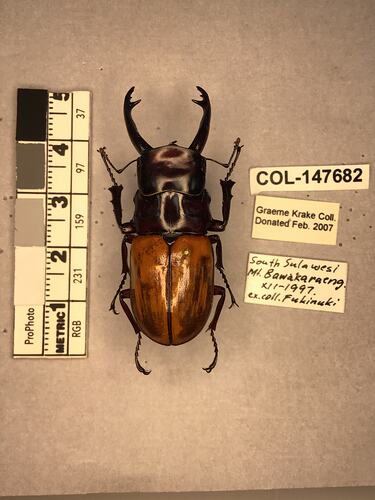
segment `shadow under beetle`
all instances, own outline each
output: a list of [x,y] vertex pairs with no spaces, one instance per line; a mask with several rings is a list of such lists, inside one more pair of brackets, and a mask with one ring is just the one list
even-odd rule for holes
[[[197,134],[188,148],[177,145],[175,141],[163,146],[154,148],[147,143],[140,134],[132,118],[132,110],[141,100],[131,101],[133,86],[127,93],[124,100],[124,117],[129,136],[140,156],[121,168],[116,168],[110,160],[104,147],[98,149],[113,183],[109,189],[112,195],[113,210],[118,225],[124,236],[122,244],[122,279],[109,309],[117,314],[115,304],[117,297],[138,338],[135,351],[135,363],[138,370],[145,375],[151,373],[139,363],[139,352],[142,333],[157,343],[165,345],[179,345],[189,341],[199,334],[208,320],[215,294],[219,297],[213,317],[208,327],[214,347],[214,359],[208,367],[203,369],[209,373],[217,364],[218,348],[214,333],[225,301],[225,287],[214,284],[214,266],[220,272],[231,298],[231,307],[237,303],[224,273],[221,242],[218,235],[207,236],[207,232],[219,232],[224,230],[228,222],[234,182],[229,179],[241,151],[240,139],[236,139],[228,164],[201,156],[208,136],[211,116],[210,100],[205,90],[197,86],[203,100],[194,100],[204,111]],[[122,222],[121,194],[124,186],[117,184],[112,171],[120,173],[137,161],[138,188],[134,197],[135,208],[133,218],[128,222]],[[210,197],[205,188],[206,160],[212,161],[228,169],[227,174],[220,182],[222,191],[222,220],[212,218],[210,211]],[[130,288],[124,288],[125,280],[130,275]],[[131,244],[129,264],[127,244]],[[216,263],[214,259],[213,245],[216,245]],[[130,298],[131,308],[125,302]]]

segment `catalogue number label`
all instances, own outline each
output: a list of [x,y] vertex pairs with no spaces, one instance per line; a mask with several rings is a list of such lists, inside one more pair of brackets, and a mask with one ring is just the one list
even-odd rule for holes
[[327,190],[361,190],[369,188],[369,164],[360,164],[356,165],[313,166],[258,167],[250,169],[250,190],[252,195],[265,191],[304,191]]

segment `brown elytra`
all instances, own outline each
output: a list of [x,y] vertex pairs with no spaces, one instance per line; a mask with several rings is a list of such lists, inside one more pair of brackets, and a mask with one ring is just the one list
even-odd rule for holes
[[131,304],[135,319],[143,333],[156,342],[165,345],[178,345],[189,341],[200,333],[208,319],[212,305],[214,290],[214,262],[212,246],[208,237],[199,235],[182,235],[169,243],[162,236],[156,235],[136,236],[132,242],[130,262],[131,290],[130,294]]

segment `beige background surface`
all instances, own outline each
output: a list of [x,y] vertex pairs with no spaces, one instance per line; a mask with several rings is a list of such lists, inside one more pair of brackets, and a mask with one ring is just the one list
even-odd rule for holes
[[[228,490],[359,485],[374,484],[375,474],[373,305],[374,301],[374,188],[363,192],[292,193],[296,197],[341,202],[338,246],[332,247],[250,239],[253,202],[248,190],[248,170],[252,165],[374,163],[374,1],[334,1],[130,2],[92,2],[1,1],[1,205],[1,365],[0,404],[1,418],[0,495],[79,493],[83,492]],[[213,110],[211,133],[204,154],[220,160],[227,159],[233,139],[239,135],[246,145],[234,176],[237,181],[230,225],[222,237],[226,270],[238,298],[242,300],[248,251],[343,261],[350,263],[346,313],[342,315],[242,304],[239,310],[224,311],[217,333],[220,351],[219,365],[210,377],[200,369],[212,358],[212,344],[206,334],[179,348],[165,348],[144,340],[141,354],[153,371],[151,377],[142,377],[133,366],[135,337],[123,316],[112,316],[107,309],[121,274],[120,235],[114,224],[108,192],[109,181],[95,149],[104,144],[118,166],[136,157],[122,122],[122,95],[132,84],[143,101],[134,114],[145,139],[157,146],[175,139],[186,146],[195,133],[201,113],[189,100],[196,97],[195,84],[202,85],[210,94]],[[85,360],[12,360],[11,355],[12,331],[14,185],[16,87],[47,88],[53,90],[89,89],[93,94],[90,265],[89,359]],[[214,214],[220,210],[219,168],[211,165],[207,184],[212,196]],[[134,169],[123,177],[125,213],[130,216],[135,183]]]
[[55,500],[131,500],[235,500],[337,500],[373,500],[374,496],[375,487],[342,487],[338,488],[291,489],[283,490],[272,490],[209,492],[152,493],[98,494],[74,495],[58,495],[30,497],[31,496],[16,497],[22,500],[47,500],[51,498]]

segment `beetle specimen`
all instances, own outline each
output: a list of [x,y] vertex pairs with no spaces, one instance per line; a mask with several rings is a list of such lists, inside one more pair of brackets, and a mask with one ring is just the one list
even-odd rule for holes
[[[135,363],[138,370],[145,375],[151,373],[139,363],[139,352],[142,333],[157,343],[165,345],[179,345],[189,341],[200,333],[207,321],[211,311],[214,296],[220,296],[213,317],[208,327],[214,347],[214,359],[208,367],[203,369],[209,373],[216,365],[218,354],[215,332],[225,299],[225,288],[214,283],[214,266],[220,272],[231,299],[230,307],[237,304],[224,272],[221,242],[218,235],[207,235],[207,232],[223,232],[229,220],[233,183],[230,177],[241,151],[240,138],[236,140],[228,163],[222,163],[205,157],[201,154],[208,137],[211,113],[210,100],[205,90],[197,86],[203,100],[194,100],[204,111],[198,130],[189,148],[177,145],[177,141],[155,148],[149,145],[140,134],[132,118],[132,110],[141,100],[131,101],[134,86],[127,93],[124,100],[124,117],[129,136],[140,157],[117,169],[110,160],[104,147],[98,149],[113,183],[109,189],[112,195],[113,210],[118,225],[123,235],[122,248],[122,279],[109,309],[116,313],[115,304],[117,297],[138,338],[135,351]],[[128,222],[122,222],[121,194],[124,186],[117,184],[112,171],[120,173],[137,161],[138,188],[134,197],[135,208],[133,218]],[[209,207],[211,198],[205,188],[206,160],[212,161],[228,169],[226,176],[220,181],[222,192],[222,221],[212,218]],[[130,275],[130,288],[124,288],[126,277]],[[131,244],[129,265],[127,244]],[[216,244],[216,262],[212,246]],[[125,302],[130,299],[131,307]]]

